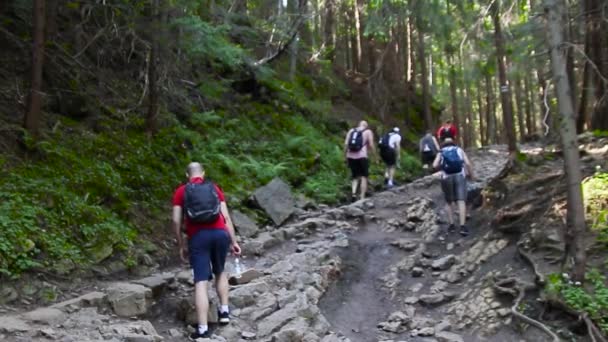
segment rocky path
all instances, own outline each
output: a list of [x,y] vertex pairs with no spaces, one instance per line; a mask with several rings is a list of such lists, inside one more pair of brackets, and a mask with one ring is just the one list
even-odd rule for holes
[[[443,202],[436,177],[428,176],[410,184],[377,194],[369,199],[337,208],[322,207],[296,213],[295,219],[279,228],[266,230],[243,242],[248,258],[244,260],[248,269],[231,289],[232,323],[226,327],[214,327],[215,336],[210,341],[334,342],[339,341],[519,341],[519,335],[510,325],[509,301],[494,293],[488,280],[508,271],[519,272],[524,278],[529,273],[523,264],[517,262],[510,242],[495,232],[474,212],[469,223],[473,232],[468,238],[441,235],[446,223],[442,219]],[[99,284],[99,290],[71,300],[29,312],[0,315],[0,341],[185,341],[194,317],[191,276],[189,270],[176,270],[133,281]],[[476,197],[487,182],[499,175],[506,166],[507,153],[497,146],[470,153],[477,172],[478,181],[470,185],[471,197]],[[216,315],[211,311],[212,323]]]

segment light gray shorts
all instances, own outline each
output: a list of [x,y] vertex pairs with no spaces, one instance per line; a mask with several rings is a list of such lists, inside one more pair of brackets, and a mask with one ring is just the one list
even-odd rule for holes
[[441,186],[444,193],[445,198],[448,203],[459,201],[466,201],[467,197],[467,192],[466,181],[465,177],[461,172],[456,174],[449,174],[444,176],[441,181]]

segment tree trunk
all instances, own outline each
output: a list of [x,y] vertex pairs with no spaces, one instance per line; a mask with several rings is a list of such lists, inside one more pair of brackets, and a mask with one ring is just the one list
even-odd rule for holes
[[[297,69],[298,47],[299,43],[299,34],[296,32],[296,36],[291,43],[289,48],[290,58],[289,80],[292,82],[295,80]],[[299,10],[299,0],[289,0],[289,11],[292,16],[296,17]]]
[[450,94],[452,114],[452,119],[454,122],[455,126],[461,129],[459,116],[458,105],[457,87],[456,68],[456,64],[453,60],[453,56],[448,55],[448,61],[450,85]]
[[497,144],[496,133],[496,120],[494,98],[494,91],[493,87],[492,76],[487,72],[485,76],[486,88],[486,104],[487,102],[486,111],[487,133],[487,144]]
[[484,115],[481,84],[479,78],[477,78],[476,82],[476,86],[477,92],[476,90],[478,109],[479,131],[479,135],[481,146],[485,146],[487,144],[486,137],[486,133],[484,123]]
[[591,60],[595,65],[597,69],[594,73],[595,95],[595,102],[591,118],[591,129],[608,130],[608,86],[604,80],[608,75],[608,24],[603,16],[605,12],[604,7],[604,1],[600,0],[585,0],[585,10],[587,22],[586,33],[590,39],[586,41],[590,44],[589,51],[589,56]]
[[[581,133],[585,130],[585,125],[587,122],[587,100],[589,92],[588,87],[590,82],[589,81],[591,71],[589,65],[588,61],[584,61],[583,76],[581,87],[581,96],[577,113],[577,119],[576,123],[577,129],[577,133]],[[587,42],[585,45],[587,46]]]
[[45,0],[34,0],[33,5],[33,43],[32,58],[31,85],[28,104],[28,109],[24,118],[24,128],[33,136],[38,136],[40,132],[41,120],[42,94],[41,90],[42,86],[42,75],[44,63],[45,33],[46,5]]
[[362,35],[361,28],[360,11],[358,1],[354,1],[353,4],[354,11],[355,37],[355,52],[356,60],[353,64],[357,65],[356,69],[358,72],[362,61],[362,48],[361,37]]
[[524,119],[524,109],[525,105],[523,102],[521,83],[519,76],[517,76],[514,81],[515,83],[515,95],[517,107],[517,111],[518,127],[519,131],[520,141],[523,141],[526,134],[526,127]]
[[324,40],[325,50],[327,51],[326,58],[333,64],[335,57],[335,45],[336,41],[335,20],[335,10],[336,0],[325,0],[325,13]]
[[500,11],[499,2],[494,2],[493,6],[493,17],[495,33],[496,56],[497,56],[500,90],[502,108],[504,124],[509,150],[512,153],[517,151],[517,145],[515,131],[513,123],[513,111],[509,83],[507,78],[503,37],[502,34],[500,19]]
[[472,116],[472,109],[471,90],[468,81],[465,81],[464,89],[464,93],[465,105],[463,107],[465,111],[465,122],[463,123],[464,131],[463,137],[464,145],[467,148],[474,146],[474,133],[475,131]]
[[58,25],[57,24],[58,4],[58,0],[46,0],[46,12],[45,35],[45,39],[49,41],[53,41],[57,32]]
[[550,45],[553,76],[556,84],[558,105],[561,118],[560,132],[564,154],[564,166],[567,178],[568,189],[567,194],[567,225],[568,229],[567,238],[569,250],[573,252],[570,256],[574,258],[574,279],[583,282],[584,278],[586,265],[586,255],[584,241],[586,231],[585,214],[581,184],[582,179],[576,131],[574,108],[571,98],[570,87],[567,71],[567,62],[563,45],[564,41],[562,31],[563,25],[562,21],[561,8],[556,0],[544,0],[545,11],[547,15],[548,31],[548,40]]
[[421,71],[421,79],[423,91],[423,107],[426,129],[432,131],[434,126],[431,113],[431,105],[430,103],[431,99],[429,85],[429,76],[427,72],[426,57],[425,49],[424,34],[420,28],[420,23],[418,26],[418,40],[419,60]]
[[532,95],[531,94],[531,89],[530,84],[529,75],[524,76],[524,94],[525,108],[526,126],[527,134],[530,135],[536,133],[534,117],[534,113],[533,102],[531,99]]
[[[160,35],[154,33],[151,37],[151,49],[149,58],[148,75],[148,109],[146,119],[147,132],[150,134],[155,134],[157,127],[157,119],[159,107],[158,75],[158,71],[160,55]],[[159,33],[161,29],[160,20],[160,0],[152,0],[152,27],[154,32]]]

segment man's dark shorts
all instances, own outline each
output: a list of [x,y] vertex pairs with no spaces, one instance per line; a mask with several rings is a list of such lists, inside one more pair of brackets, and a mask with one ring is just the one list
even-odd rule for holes
[[352,178],[367,177],[369,176],[369,165],[368,160],[367,158],[351,159],[349,158],[347,161],[349,167],[351,171]]
[[436,156],[436,153],[431,151],[427,151],[422,153],[422,163],[425,164],[431,164],[433,163]]
[[189,239],[189,246],[190,262],[194,272],[194,282],[205,281],[209,281],[213,279],[212,275],[218,276],[224,271],[224,267],[230,244],[230,238],[228,232],[223,229],[202,229]]
[[462,173],[453,174],[447,175],[441,180],[441,186],[444,193],[445,198],[448,203],[452,203],[458,201],[466,201],[467,195],[466,185],[466,181],[465,177]]
[[396,165],[396,152],[394,149],[390,148],[385,148],[380,150],[380,155],[386,166],[391,167]]

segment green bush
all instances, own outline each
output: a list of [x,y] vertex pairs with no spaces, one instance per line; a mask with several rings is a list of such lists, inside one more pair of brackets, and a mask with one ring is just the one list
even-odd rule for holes
[[604,333],[608,333],[608,288],[606,285],[606,277],[597,270],[588,271],[585,278],[589,286],[583,286],[570,280],[567,274],[553,274],[549,275],[546,289],[549,294],[557,296],[565,301],[570,307],[579,312],[587,314],[598,326]]
[[586,179],[582,183],[587,219],[591,224],[592,229],[598,232],[598,240],[608,246],[608,172],[602,172],[598,171],[595,175]]

